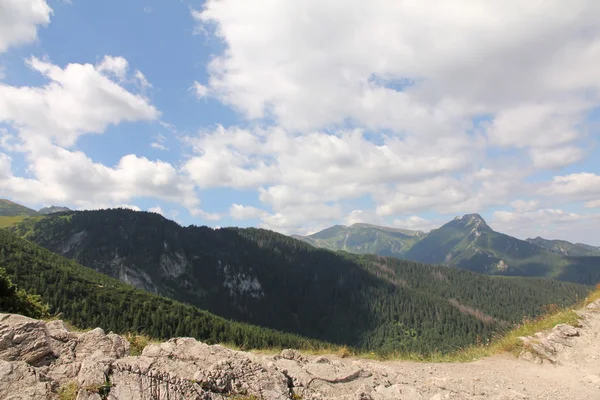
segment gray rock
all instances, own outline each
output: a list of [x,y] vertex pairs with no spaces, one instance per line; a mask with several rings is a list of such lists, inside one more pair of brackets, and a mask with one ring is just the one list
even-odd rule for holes
[[78,337],[75,349],[75,355],[77,359],[84,359],[89,357],[97,351],[101,351],[106,356],[114,359],[121,358],[129,354],[130,346],[129,342],[121,336],[111,333],[107,335],[105,333],[101,328],[97,328],[87,332]]
[[49,335],[44,322],[25,317],[20,315],[8,314],[0,314],[0,359],[8,361],[23,361],[34,366],[49,364],[51,360],[56,358],[52,348]]
[[45,400],[52,389],[51,383],[46,381],[42,375],[37,372],[34,368],[23,361],[13,361],[11,362],[0,360],[0,399],[7,400]]

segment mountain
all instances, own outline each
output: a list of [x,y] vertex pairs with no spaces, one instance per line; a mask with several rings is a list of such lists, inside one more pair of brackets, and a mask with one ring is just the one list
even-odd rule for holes
[[51,205],[53,206],[41,208],[38,212],[40,214],[45,215],[53,213],[62,212],[66,212],[71,211],[69,208],[61,206],[57,206]]
[[335,251],[340,250],[360,254],[375,254],[379,255],[401,257],[418,241],[427,235],[424,232],[399,229],[361,223],[357,223],[348,227],[341,225],[337,225],[308,236],[303,236],[295,235],[294,238],[301,240],[314,246],[324,248]]
[[579,243],[573,243],[562,240],[548,240],[540,237],[528,238],[527,241],[538,246],[557,254],[568,256],[600,256],[600,247],[596,247]]
[[21,205],[10,201],[5,199],[0,199],[0,216],[3,217],[33,216],[39,215],[39,213],[34,210]]
[[[543,306],[550,303],[565,305],[585,296],[589,288],[580,285],[543,279],[518,279],[481,275],[467,271],[372,255],[356,255],[319,249],[289,237],[261,229],[182,227],[158,214],[118,209],[63,213],[27,219],[9,229],[13,233],[100,272],[149,291],[198,307],[223,317],[325,341],[379,351],[444,352],[490,337],[498,329],[540,313]],[[31,277],[38,293],[46,293],[49,298],[59,295],[50,287],[57,278],[40,276]],[[32,267],[15,263],[19,270],[14,276],[20,277]],[[139,309],[142,318],[154,308],[144,306]],[[59,276],[66,286],[72,278]]]
[[594,284],[600,281],[600,257],[565,257],[529,241],[524,241],[492,230],[479,214],[467,214],[462,217],[458,217],[439,228],[433,230],[424,238],[415,244],[404,256],[407,259],[427,263],[449,265],[481,273],[503,275],[548,277],[588,284]]
[[[0,230],[0,264],[4,269],[0,268],[0,312],[20,312],[35,317],[48,312],[40,303],[40,299],[49,305],[51,313],[57,313],[79,328],[91,328],[99,326],[106,330],[120,333],[137,332],[155,338],[169,339],[174,336],[194,337],[209,343],[229,343],[248,348],[284,347],[303,348],[319,348],[327,344],[294,335],[225,320],[200,309],[154,294],[141,290],[99,273],[17,237],[6,230]],[[14,282],[20,290],[15,293]]]

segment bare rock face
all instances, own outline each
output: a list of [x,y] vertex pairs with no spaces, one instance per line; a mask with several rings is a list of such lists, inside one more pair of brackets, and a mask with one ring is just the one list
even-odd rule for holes
[[44,400],[48,398],[48,394],[52,392],[52,383],[48,381],[45,377],[24,361],[8,361],[0,360],[0,398],[6,400]]
[[134,392],[140,387],[152,387],[154,391],[165,393],[169,387],[177,389],[171,398],[196,398],[200,399],[211,398],[215,395],[253,395],[259,398],[270,399],[290,399],[290,393],[285,375],[275,370],[271,370],[251,360],[245,353],[233,351],[220,346],[210,346],[190,338],[176,338],[164,343],[147,346],[140,357],[129,357],[118,360],[114,365],[111,395],[120,396],[115,398],[127,398],[138,399]]

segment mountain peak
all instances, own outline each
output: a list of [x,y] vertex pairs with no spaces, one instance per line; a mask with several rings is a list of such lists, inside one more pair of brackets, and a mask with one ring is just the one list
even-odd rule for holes
[[491,229],[481,215],[476,213],[472,213],[470,214],[466,214],[461,217],[456,217],[452,222],[457,223],[466,227],[473,228]]

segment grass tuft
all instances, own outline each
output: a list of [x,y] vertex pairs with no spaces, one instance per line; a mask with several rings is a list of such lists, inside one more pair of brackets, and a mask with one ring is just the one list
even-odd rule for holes
[[151,340],[148,336],[130,332],[125,335],[125,338],[129,341],[130,345],[130,356],[140,356],[145,348],[151,341]]
[[59,400],[75,400],[77,396],[79,388],[77,383],[73,381],[63,384],[58,390],[58,396]]

